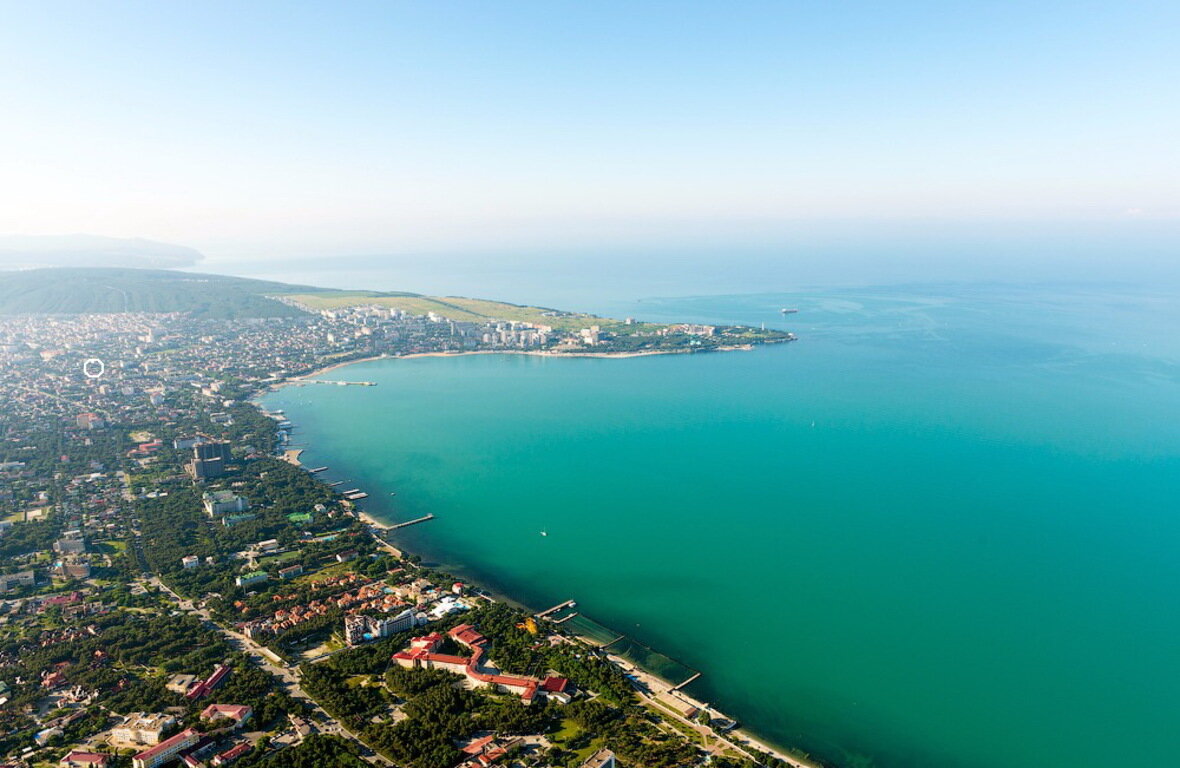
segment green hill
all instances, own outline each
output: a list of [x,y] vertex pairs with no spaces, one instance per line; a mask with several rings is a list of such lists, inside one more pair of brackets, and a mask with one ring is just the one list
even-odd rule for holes
[[267,297],[271,295],[291,293],[320,293],[323,289],[259,280],[165,270],[102,268],[52,268],[0,273],[0,314],[65,314],[139,312],[190,312],[199,317],[230,318],[291,316],[301,314],[301,310]]
[[198,317],[223,318],[280,317],[360,305],[374,305],[405,310],[412,314],[434,313],[456,321],[517,320],[569,330],[596,323],[626,332],[636,328],[592,315],[472,298],[426,296],[414,293],[389,291],[346,291],[219,275],[175,271],[126,268],[46,268],[0,273],[0,314],[74,314],[132,312],[188,312]]
[[0,272],[0,314],[72,314],[138,312],[163,313],[180,311],[207,318],[256,318],[293,316],[309,312],[365,305],[383,306],[421,315],[433,313],[452,320],[473,322],[502,321],[522,321],[567,331],[593,325],[625,335],[658,327],[647,323],[628,324],[587,314],[473,298],[428,296],[414,293],[389,291],[346,291],[235,277],[168,270],[121,268],[47,268],[22,271]]

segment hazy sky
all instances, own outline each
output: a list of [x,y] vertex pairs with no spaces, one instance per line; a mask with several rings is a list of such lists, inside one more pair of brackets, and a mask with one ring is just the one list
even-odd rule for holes
[[0,233],[86,233],[154,238],[196,247],[215,259],[429,250],[676,245],[707,242],[771,243],[785,233],[839,229],[841,222],[1012,222],[1157,227],[1180,216],[1180,3],[820,2],[321,2],[0,2]]

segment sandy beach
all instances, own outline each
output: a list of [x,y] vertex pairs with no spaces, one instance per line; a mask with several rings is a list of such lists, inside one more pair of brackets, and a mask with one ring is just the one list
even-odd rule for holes
[[[673,691],[674,685],[620,656],[607,653],[607,658],[630,674],[634,676],[649,693],[639,690],[638,694],[668,716],[675,716],[682,723],[711,738],[717,738],[711,730],[671,712],[658,702],[674,699],[699,709],[710,709],[715,715],[725,716],[716,709],[680,691]],[[817,768],[814,764],[788,754],[755,737],[744,729],[739,728],[720,738],[729,743],[736,749],[751,748],[771,755],[796,768]],[[594,647],[602,645],[589,638],[579,635],[580,639]]]
[[680,349],[676,350],[655,350],[631,352],[559,352],[548,350],[474,350],[413,353],[404,355],[379,355],[338,362],[285,380],[271,385],[270,389],[275,389],[325,374],[335,370],[356,364],[385,359],[407,359],[441,357],[454,357],[474,355],[521,355],[550,358],[580,358],[625,359],[650,356],[684,354],[695,354],[706,351],[711,352],[750,351],[755,347],[751,344],[721,346],[707,350]]

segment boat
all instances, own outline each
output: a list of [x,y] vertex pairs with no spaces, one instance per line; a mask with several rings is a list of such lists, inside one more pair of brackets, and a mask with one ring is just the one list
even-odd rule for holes
[[541,531],[540,534],[543,537],[548,535],[546,531]]
[[780,309],[781,314],[790,314],[797,313],[799,310],[795,308],[787,308],[785,307]]

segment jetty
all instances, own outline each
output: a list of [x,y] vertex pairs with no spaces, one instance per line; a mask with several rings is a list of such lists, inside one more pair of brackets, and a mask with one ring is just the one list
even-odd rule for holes
[[388,526],[388,530],[394,530],[407,527],[434,519],[435,515],[432,513],[422,517]]
[[575,606],[576,602],[571,599],[549,608],[539,613],[535,614],[535,618],[543,619],[566,608]]
[[376,386],[376,382],[366,381],[351,381],[337,380],[315,379],[293,378],[292,381],[304,384],[321,384],[341,386]]
[[345,482],[341,480],[342,481],[335,481],[328,483],[328,487],[335,487],[343,484]]
[[355,491],[351,492],[345,492],[344,495],[345,499],[352,501],[361,500],[368,497],[370,495],[366,492],[360,491]]
[[579,615],[579,612],[575,611],[559,619],[556,619],[551,622],[555,625],[559,625],[564,623],[574,618]]
[[327,466],[319,466],[321,467],[312,468],[306,471],[313,474],[318,473],[325,471],[330,468]]
[[670,689],[670,691],[675,692],[685,687],[697,679],[701,676],[701,672],[696,672],[688,678]]

